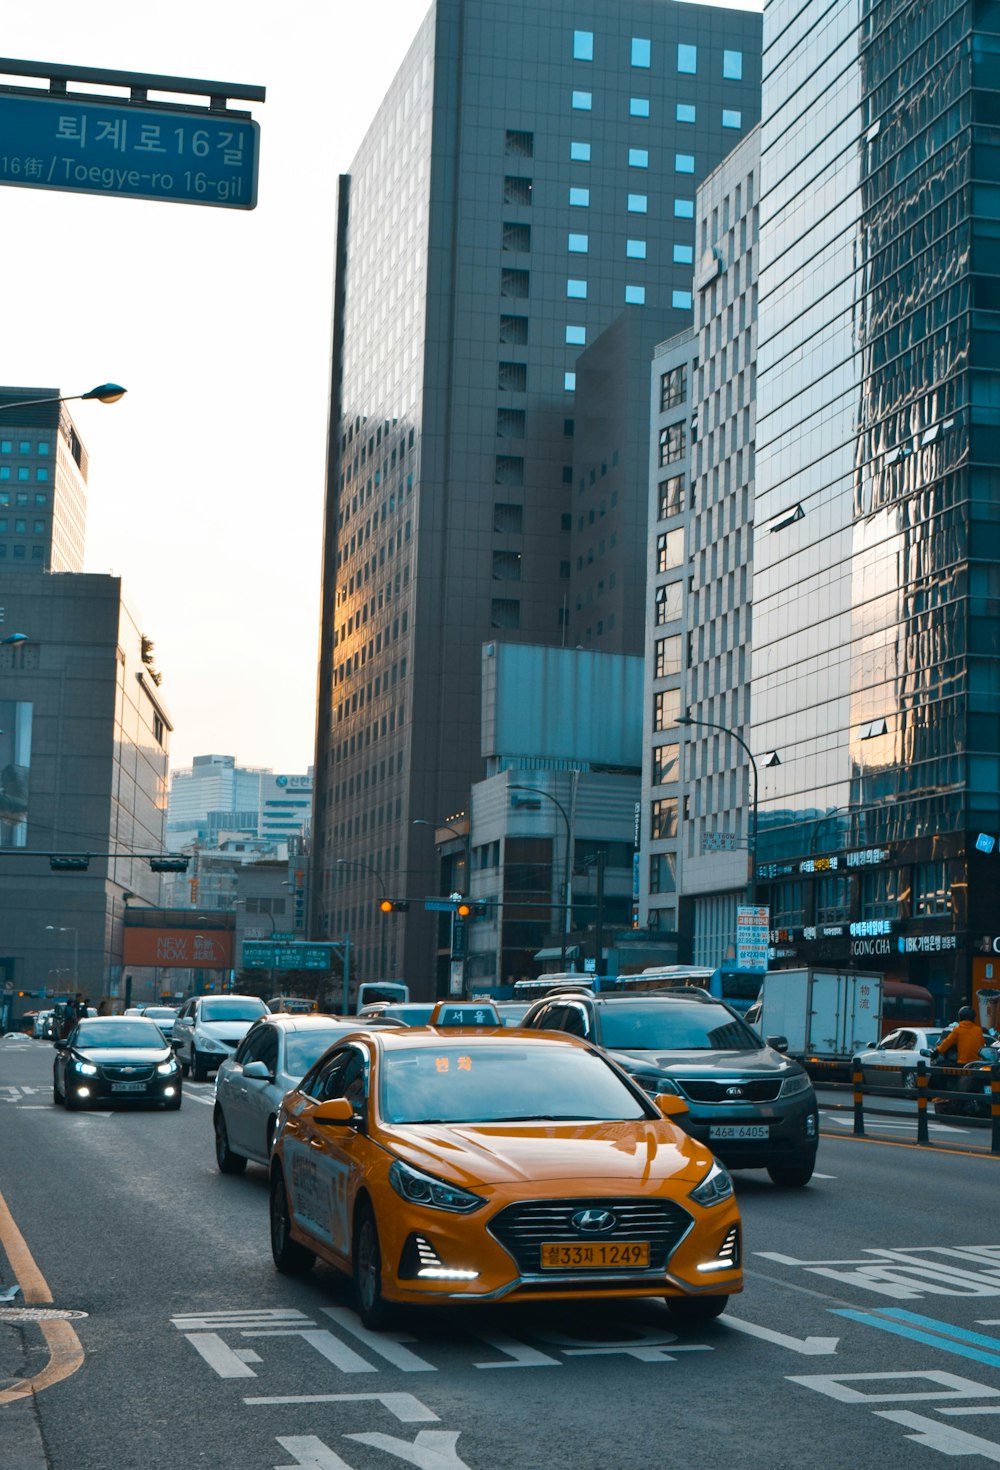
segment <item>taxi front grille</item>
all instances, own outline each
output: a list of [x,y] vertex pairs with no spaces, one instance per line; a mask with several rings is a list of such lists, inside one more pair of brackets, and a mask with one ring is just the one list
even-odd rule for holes
[[[511,1255],[523,1276],[541,1273],[540,1248],[543,1243],[558,1242],[576,1245],[606,1241],[621,1243],[649,1241],[649,1271],[663,1271],[673,1251],[692,1224],[692,1216],[674,1201],[658,1199],[585,1198],[573,1200],[530,1201],[508,1206],[490,1222],[489,1231]],[[572,1225],[572,1217],[582,1210],[611,1212],[617,1219],[614,1228],[604,1233],[581,1232]],[[618,1274],[637,1275],[635,1268],[625,1267]],[[545,1278],[558,1277],[559,1271],[545,1270]]]

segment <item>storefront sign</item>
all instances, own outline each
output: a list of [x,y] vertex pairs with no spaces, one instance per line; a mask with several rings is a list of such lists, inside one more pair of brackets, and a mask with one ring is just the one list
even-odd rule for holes
[[848,868],[854,868],[877,865],[887,861],[891,856],[891,850],[887,848],[869,848],[847,853],[845,861]]
[[770,910],[767,906],[741,905],[737,907],[736,924],[736,969],[765,971],[767,967]]

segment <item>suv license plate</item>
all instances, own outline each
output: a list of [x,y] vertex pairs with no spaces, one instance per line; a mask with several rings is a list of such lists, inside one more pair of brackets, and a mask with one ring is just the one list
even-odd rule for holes
[[709,1138],[721,1140],[752,1140],[769,1138],[770,1129],[768,1124],[748,1125],[717,1125],[709,1127]]
[[116,1082],[111,1084],[111,1088],[112,1092],[124,1092],[133,1093],[146,1091],[147,1085],[145,1082]]
[[540,1247],[540,1262],[543,1269],[558,1269],[645,1268],[649,1266],[649,1242],[620,1242],[606,1241],[585,1244],[563,1243],[542,1243]]

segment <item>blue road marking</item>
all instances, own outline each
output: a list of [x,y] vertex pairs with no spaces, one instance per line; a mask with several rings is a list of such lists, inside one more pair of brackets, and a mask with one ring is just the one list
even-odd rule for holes
[[[833,1314],[963,1357],[1000,1369],[1000,1340],[908,1312],[888,1309],[884,1315],[880,1315],[845,1309],[832,1309]],[[984,1345],[993,1351],[984,1351],[975,1344]],[[925,1326],[931,1331],[919,1330]]]

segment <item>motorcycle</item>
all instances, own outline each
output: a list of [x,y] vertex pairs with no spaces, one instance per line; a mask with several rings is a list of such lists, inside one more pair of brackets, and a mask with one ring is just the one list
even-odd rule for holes
[[[931,1100],[935,1114],[967,1117],[990,1118],[992,1100],[990,1087],[992,1066],[1000,1066],[1000,1035],[993,1033],[988,1036],[977,1060],[965,1064],[959,1077],[930,1078],[932,1085],[945,1084],[950,1096],[936,1096]],[[935,1051],[927,1052],[930,1064],[946,1065],[948,1060]]]

